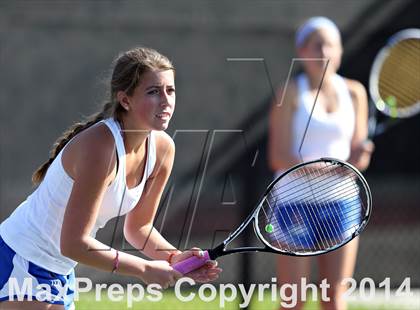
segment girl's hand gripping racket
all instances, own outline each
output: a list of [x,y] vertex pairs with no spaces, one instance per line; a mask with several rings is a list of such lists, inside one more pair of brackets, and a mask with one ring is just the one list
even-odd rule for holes
[[[258,205],[248,217],[228,238],[215,248],[205,251],[202,259],[194,256],[174,265],[174,269],[184,274],[203,266],[206,262],[228,254],[253,251],[259,251],[298,256],[308,256],[326,253],[341,247],[360,234],[366,226],[371,213],[371,194],[367,182],[358,170],[349,164],[332,158],[322,158],[317,160],[296,165],[285,172],[270,184]],[[245,247],[230,249],[226,249],[227,245],[241,233],[253,221],[255,234],[262,243],[263,247]]]

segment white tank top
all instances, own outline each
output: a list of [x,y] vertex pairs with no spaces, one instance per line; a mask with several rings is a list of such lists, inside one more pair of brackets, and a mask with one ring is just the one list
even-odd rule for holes
[[[38,187],[0,226],[0,235],[9,246],[17,253],[26,259],[48,270],[65,275],[69,274],[77,263],[61,254],[60,247],[60,236],[65,209],[73,186],[73,181],[63,168],[62,159],[63,148],[49,167],[44,179]],[[104,227],[109,220],[117,216],[126,214],[135,207],[141,196],[147,179],[152,173],[156,160],[156,151],[154,134],[152,130],[147,140],[147,156],[144,174],[140,184],[134,188],[128,189],[126,185],[126,176],[125,149],[120,126],[113,118],[100,121],[108,126],[114,137],[118,158],[118,168],[116,177],[108,187],[105,193],[91,236],[95,237],[98,229]]]
[[[337,109],[331,113],[326,112],[320,105],[316,104],[313,112],[302,148],[300,152],[304,161],[312,160],[324,157],[331,157],[343,160],[347,160],[350,155],[351,145],[351,140],[354,132],[355,124],[355,112],[350,93],[346,84],[343,78],[337,74],[333,76],[333,81],[338,98],[337,105]],[[306,75],[302,74],[297,77],[298,100],[297,107],[293,117],[292,128],[292,148],[293,154],[299,158],[299,149],[305,129],[307,123],[314,103],[314,97],[310,92],[309,83]]]
[[[314,97],[310,91],[309,82],[305,74],[300,74],[297,78],[297,85],[298,97],[297,106],[293,116],[292,125],[292,152],[298,158],[307,161],[318,159],[322,157],[332,157],[346,161],[350,155],[351,145],[351,140],[354,132],[355,124],[355,113],[353,104],[349,90],[343,78],[337,74],[333,76],[334,87],[337,93],[338,98],[336,111],[330,113],[326,112],[320,105],[316,104],[309,125],[299,156],[299,149],[305,129],[313,107],[314,101]],[[342,194],[343,186],[347,186],[343,183],[329,184],[329,194],[324,202],[318,198],[315,199],[317,207],[330,206],[333,202],[335,196],[339,201],[347,199]],[[302,203],[306,204],[305,198],[296,197],[296,203]],[[280,170],[275,173],[276,178],[285,170]],[[299,183],[294,182],[293,187],[299,186]],[[307,182],[307,179],[302,178],[302,182]],[[321,186],[319,180],[317,185]],[[287,187],[282,189],[287,191]]]

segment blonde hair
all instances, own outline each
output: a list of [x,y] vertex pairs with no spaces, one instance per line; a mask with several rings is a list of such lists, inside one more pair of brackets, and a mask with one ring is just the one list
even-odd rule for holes
[[103,104],[102,110],[88,117],[83,121],[75,123],[60,136],[54,144],[50,152],[50,158],[44,163],[33,173],[32,182],[36,185],[42,182],[49,167],[62,149],[74,136],[98,122],[109,117],[113,117],[117,120],[121,121],[122,114],[126,112],[116,98],[118,92],[123,91],[130,96],[133,94],[134,90],[139,84],[144,73],[150,71],[175,70],[169,59],[153,49],[141,47],[137,47],[120,54],[113,62],[113,68],[110,83],[110,96],[109,100]]

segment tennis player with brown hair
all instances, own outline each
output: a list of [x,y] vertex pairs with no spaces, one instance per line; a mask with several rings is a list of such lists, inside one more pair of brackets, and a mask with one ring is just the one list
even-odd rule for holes
[[[161,196],[171,171],[174,159],[175,147],[171,138],[164,132],[174,112],[175,99],[174,69],[169,59],[150,48],[135,48],[120,54],[115,61],[110,84],[110,98],[101,111],[90,117],[87,121],[75,124],[58,139],[51,153],[51,158],[34,173],[33,180],[39,187],[0,225],[0,309],[74,309],[74,268],[78,262],[103,270],[136,277],[146,284],[157,283],[163,288],[173,285],[182,275],[170,266],[193,255],[201,256],[199,249],[181,252],[173,246],[152,226]],[[96,232],[112,218],[125,214],[124,234],[129,243],[153,260],[148,260],[112,249],[95,239]],[[10,301],[18,296],[8,296],[12,278],[20,288],[28,280],[34,282],[32,288],[39,284],[51,285],[51,298],[39,302],[35,298],[39,293],[34,289],[25,297],[26,301]],[[216,279],[221,270],[212,262],[187,275],[200,283]],[[64,296],[60,296],[56,284],[66,288]]]

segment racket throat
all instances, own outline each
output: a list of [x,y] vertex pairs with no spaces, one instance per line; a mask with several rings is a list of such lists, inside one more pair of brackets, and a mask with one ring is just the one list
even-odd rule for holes
[[223,243],[216,247],[208,250],[209,256],[211,260],[214,260],[221,256],[225,254],[225,244]]

